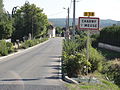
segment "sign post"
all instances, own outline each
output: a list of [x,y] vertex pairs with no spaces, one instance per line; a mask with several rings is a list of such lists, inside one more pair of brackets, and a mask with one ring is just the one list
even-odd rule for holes
[[[89,47],[90,43],[89,45],[90,41],[90,30],[99,30],[99,18],[97,18],[93,17],[95,18],[89,16],[94,16],[96,14],[93,12],[84,12],[84,16],[88,16],[89,17],[79,17],[78,26],[79,30],[86,30],[87,32],[87,40],[86,49],[87,53],[86,51],[87,59],[88,62],[89,60],[89,55],[90,55],[89,51]],[[88,71],[89,67],[87,65],[87,72],[86,72],[88,75]]]

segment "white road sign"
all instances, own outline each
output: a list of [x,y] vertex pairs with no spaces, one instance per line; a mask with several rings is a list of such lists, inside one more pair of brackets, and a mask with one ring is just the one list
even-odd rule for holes
[[99,30],[99,18],[95,18],[87,17],[79,17],[79,19],[78,26],[80,30]]

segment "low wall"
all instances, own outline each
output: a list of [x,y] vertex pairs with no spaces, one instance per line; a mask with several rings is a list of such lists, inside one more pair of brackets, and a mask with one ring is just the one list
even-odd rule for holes
[[99,43],[98,46],[99,47],[111,50],[115,51],[120,52],[120,47],[114,46],[107,44],[103,43]]

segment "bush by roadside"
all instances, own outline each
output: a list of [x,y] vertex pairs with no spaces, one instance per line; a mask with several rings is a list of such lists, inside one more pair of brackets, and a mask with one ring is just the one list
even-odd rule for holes
[[43,42],[49,39],[45,38],[42,38],[44,39],[39,39],[27,40],[24,42],[22,42],[20,48],[21,48],[25,49],[33,46]]
[[[0,43],[0,56],[5,56],[11,53],[16,51],[16,50],[13,45],[13,43],[9,42],[5,42],[5,40],[1,40]],[[25,49],[29,47],[31,47],[35,45],[43,42],[49,39],[45,38],[44,39],[40,39],[28,40],[24,42],[21,43],[20,48],[17,49],[20,49],[22,48]]]
[[[86,50],[86,42],[85,44],[86,40],[86,37],[77,36],[74,41],[68,40],[69,41],[65,40],[63,43],[63,55],[62,60],[63,58],[63,63],[62,68],[63,74],[68,75],[66,76],[75,78],[77,77],[86,75],[86,73],[88,68],[88,72],[87,76],[89,77],[89,75],[90,75],[97,71],[97,72],[102,73],[100,74],[104,76],[99,80],[105,80],[105,82],[110,83],[110,85],[113,85],[109,87],[115,86],[118,85],[119,87],[120,83],[120,73],[119,69],[120,67],[120,63],[118,64],[117,62],[117,64],[112,62],[112,63],[109,62],[106,57],[103,57],[107,55],[105,55],[97,49],[94,49],[98,47],[97,46],[98,41],[98,36],[94,36],[91,38],[95,39],[91,41],[92,45],[94,45],[93,41],[95,40],[95,44],[96,44],[94,48],[90,45],[89,46],[89,52],[90,56],[89,61],[87,61]],[[111,83],[111,81],[114,81],[114,83]],[[106,84],[106,89],[109,85],[107,86]],[[104,85],[104,82],[100,81],[103,83]],[[111,90],[115,90],[113,89],[115,88],[111,89]],[[98,88],[97,86],[96,90]],[[115,89],[118,90],[120,89]],[[110,51],[109,53],[111,53]],[[120,62],[119,60],[118,62]],[[107,79],[106,77],[107,75]],[[107,80],[109,81],[106,81]]]
[[101,30],[100,33],[100,42],[108,44],[115,46],[116,46],[120,47],[120,26],[109,26],[111,27],[106,27]]
[[[101,72],[103,68],[103,63],[105,62],[105,57],[100,52],[97,51],[97,49],[94,48],[91,46],[89,47],[89,61],[91,65],[91,69],[88,71],[91,73],[95,72],[97,70],[98,71]],[[86,55],[86,49],[84,49],[82,50],[82,53],[84,53]],[[87,57],[87,56],[86,57]]]
[[84,35],[80,36],[78,35],[74,41],[72,40],[65,40],[63,43],[63,59],[62,57],[63,61],[63,72],[67,74],[70,77],[76,77],[80,75],[85,75],[87,74],[87,70],[88,68],[88,72],[91,73],[92,73],[97,70],[97,71],[101,72],[103,67],[102,66],[103,63],[105,59],[104,56],[103,57],[101,53],[100,53],[94,48],[90,45],[89,46],[90,56],[89,54],[90,58],[91,59],[87,60],[86,51],[86,36]]
[[14,51],[14,49],[13,44],[9,42],[4,42],[6,41],[2,40],[0,42],[0,54],[1,56],[5,56]]
[[104,67],[102,73],[105,74],[105,75],[107,79],[112,81],[120,87],[120,60],[116,59],[116,60],[109,61],[105,63],[104,62]]
[[[105,75],[106,79],[107,79],[113,82],[120,87],[120,68],[119,70],[120,66],[120,53],[118,52],[113,51],[109,50],[96,47],[99,52],[105,57],[106,61],[103,61],[105,62],[101,65],[103,66],[102,73]],[[114,29],[117,28],[117,32],[118,30],[118,28],[116,27],[109,27],[107,28],[106,28],[101,32],[105,32],[110,34],[113,33],[115,33],[113,34],[117,33],[115,29],[115,32]],[[95,39],[92,41],[94,47],[94,40],[97,41],[99,41],[99,38],[94,36],[91,38]],[[109,41],[113,39],[108,38],[109,40]],[[119,40],[119,38],[115,38],[118,40]],[[110,31],[112,29],[114,31]],[[107,29],[111,29],[110,30],[109,30]],[[105,36],[104,34],[103,36]]]

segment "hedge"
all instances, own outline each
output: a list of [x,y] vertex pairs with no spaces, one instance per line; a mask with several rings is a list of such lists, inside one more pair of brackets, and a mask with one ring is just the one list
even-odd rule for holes
[[117,46],[119,46],[120,48],[120,26],[110,26],[112,27],[107,27],[102,29],[100,33],[100,42],[112,45]]

